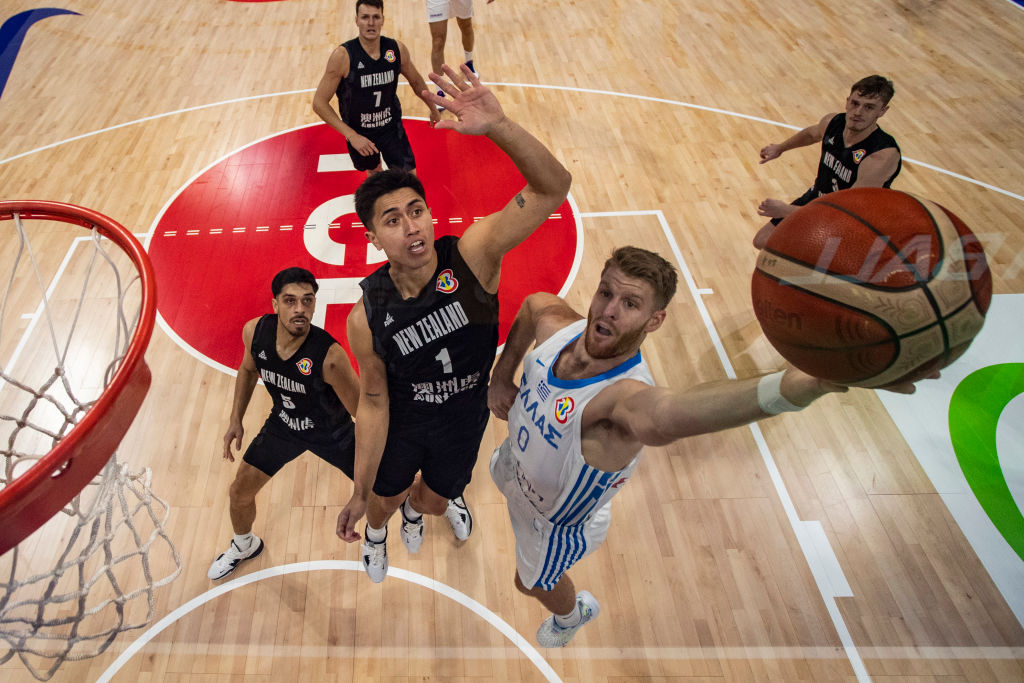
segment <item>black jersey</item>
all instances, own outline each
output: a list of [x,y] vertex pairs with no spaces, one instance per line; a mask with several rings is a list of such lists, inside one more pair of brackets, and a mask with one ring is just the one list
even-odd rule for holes
[[273,407],[267,423],[275,421],[304,440],[321,441],[335,437],[340,431],[352,427],[352,419],[332,387],[323,379],[323,366],[329,347],[338,342],[322,328],[312,325],[304,342],[290,358],[281,359],[276,350],[278,315],[268,314],[260,317],[253,335],[250,351],[260,376],[273,400]]
[[381,131],[391,125],[401,125],[401,105],[396,93],[399,75],[402,67],[400,51],[396,40],[381,35],[379,59],[370,58],[357,37],[342,44],[349,54],[349,74],[340,81],[337,90],[340,116],[345,123],[361,134],[368,136]]
[[498,297],[483,288],[458,251],[458,237],[446,236],[434,241],[438,262],[432,282],[415,298],[406,300],[398,292],[390,276],[390,264],[386,264],[362,281],[363,300],[374,349],[386,365],[392,417],[399,420],[435,419],[440,409],[459,410],[471,405],[486,408],[487,383],[497,347],[498,331]]
[[[820,195],[851,188],[856,181],[860,162],[872,153],[889,148],[895,148],[899,154],[899,148],[894,138],[880,128],[876,128],[867,138],[849,147],[845,146],[843,135],[846,123],[846,114],[838,114],[829,122],[822,140],[822,147],[817,176],[813,187]],[[902,162],[901,157],[896,170],[882,186],[888,188],[901,169]]]

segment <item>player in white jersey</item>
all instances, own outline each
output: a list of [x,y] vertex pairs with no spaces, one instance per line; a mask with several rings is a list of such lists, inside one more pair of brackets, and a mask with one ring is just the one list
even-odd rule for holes
[[[604,541],[610,521],[610,501],[635,470],[644,445],[664,445],[681,438],[743,425],[784,411],[799,410],[826,393],[844,391],[848,388],[820,380],[792,368],[762,377],[715,382],[680,391],[655,386],[639,349],[647,334],[661,327],[678,280],[673,266],[655,253],[634,247],[617,248],[605,266],[585,320],[562,299],[547,293],[532,294],[522,304],[491,377],[488,404],[495,416],[509,421],[509,436],[495,451],[491,461],[491,476],[506,498],[516,540],[517,569],[514,581],[518,590],[539,600],[552,614],[541,626],[536,636],[541,647],[565,646],[581,626],[597,616],[599,605],[588,591],[577,592],[566,570]],[[520,361],[524,367],[518,388],[513,380]],[[892,390],[912,394],[912,383]]]

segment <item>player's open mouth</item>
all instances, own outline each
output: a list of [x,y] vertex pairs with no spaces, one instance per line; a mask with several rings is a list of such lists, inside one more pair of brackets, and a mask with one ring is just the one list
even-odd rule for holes
[[425,242],[422,240],[418,240],[410,244],[409,251],[416,253],[420,253],[424,250],[425,246]]
[[609,328],[600,323],[596,323],[594,327],[595,333],[602,336],[611,336],[612,332]]

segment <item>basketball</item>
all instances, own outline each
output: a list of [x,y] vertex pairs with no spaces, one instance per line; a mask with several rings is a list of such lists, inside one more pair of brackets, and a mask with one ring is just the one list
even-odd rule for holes
[[881,387],[924,378],[958,359],[982,327],[992,296],[992,279],[981,243],[965,224],[951,212],[936,203],[903,192],[878,188],[856,188],[823,195],[807,204],[779,224],[759,254],[751,285],[754,312],[769,342],[792,365],[814,376],[848,386]]

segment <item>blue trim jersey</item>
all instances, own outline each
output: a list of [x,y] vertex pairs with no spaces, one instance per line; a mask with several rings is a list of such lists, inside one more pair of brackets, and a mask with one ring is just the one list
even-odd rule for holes
[[509,415],[509,436],[492,463],[492,475],[507,498],[517,538],[517,566],[521,579],[528,588],[537,584],[550,591],[566,570],[602,542],[610,519],[610,502],[634,472],[642,453],[641,448],[626,467],[613,472],[602,471],[586,463],[582,451],[581,425],[583,414],[589,402],[610,384],[627,379],[654,385],[648,366],[639,352],[618,366],[598,376],[569,381],[556,378],[553,368],[561,352],[584,332],[587,320],[580,320],[562,329],[525,356],[519,393]]
[[[846,124],[846,115],[842,113],[837,115],[829,122],[822,140],[818,171],[813,188],[819,196],[852,187],[856,182],[860,163],[873,153],[884,149],[893,148],[900,152],[898,145],[893,137],[880,128],[876,128],[867,138],[849,147],[845,146],[843,134]],[[901,169],[902,162],[901,157],[896,170],[884,183],[882,187],[889,188]]]
[[277,314],[267,314],[260,318],[254,331],[250,351],[258,372],[272,398],[273,406],[267,423],[273,422],[305,441],[328,441],[337,438],[341,431],[353,429],[352,419],[334,389],[323,377],[323,364],[329,348],[337,342],[328,332],[316,326],[311,326],[307,337],[291,357],[282,360],[277,351]]
[[380,36],[380,56],[375,60],[364,50],[357,37],[342,44],[349,54],[349,74],[339,82],[336,93],[339,105],[339,113],[343,121],[359,133],[372,139],[389,127],[401,126],[402,111],[397,92],[398,79],[402,67],[401,56],[397,41],[391,38]]

